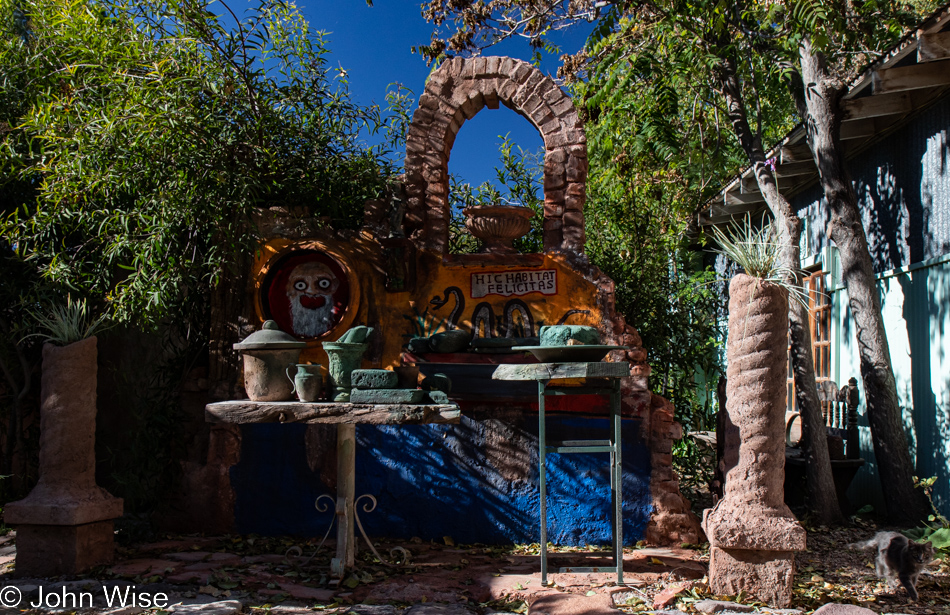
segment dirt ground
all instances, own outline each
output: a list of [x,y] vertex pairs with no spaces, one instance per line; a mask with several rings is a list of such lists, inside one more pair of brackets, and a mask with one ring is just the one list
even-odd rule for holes
[[[616,586],[616,575],[551,573],[552,588],[540,586],[538,545],[454,545],[448,536],[441,544],[416,539],[377,542],[377,551],[393,565],[381,564],[364,544],[360,544],[357,566],[340,581],[331,578],[332,540],[317,551],[317,542],[290,538],[175,536],[118,547],[116,564],[92,571],[81,579],[35,580],[17,579],[12,561],[15,533],[0,538],[0,585],[17,584],[28,592],[30,585],[54,583],[75,587],[126,583],[168,592],[173,600],[187,602],[239,600],[247,613],[289,604],[324,612],[347,612],[353,604],[390,604],[400,610],[422,603],[446,603],[469,607],[473,613],[499,612],[526,613],[536,601],[570,595],[572,601],[589,600],[590,610],[580,612],[602,612],[612,604],[628,614],[670,609],[692,614],[698,600],[716,598],[762,607],[744,596],[725,598],[712,596],[705,581],[708,554],[704,547],[651,548],[646,546],[624,550],[624,586]],[[880,613],[933,614],[950,612],[950,561],[936,560],[919,579],[920,601],[911,603],[904,590],[891,588],[875,577],[871,553],[845,549],[849,543],[867,539],[883,528],[860,520],[845,528],[808,528],[808,551],[798,554],[793,608],[807,613],[828,602],[858,604]],[[583,564],[582,549],[556,548],[550,568]]]

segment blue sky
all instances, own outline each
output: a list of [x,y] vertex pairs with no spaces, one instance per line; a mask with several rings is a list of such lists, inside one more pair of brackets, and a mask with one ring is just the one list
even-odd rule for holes
[[[412,46],[429,43],[433,27],[422,18],[419,0],[374,0],[374,7],[367,6],[365,0],[297,0],[297,5],[315,30],[325,31],[332,66],[344,68],[347,72],[350,90],[355,102],[365,105],[373,102],[383,104],[387,87],[394,82],[409,88],[416,96],[421,92],[430,69],[422,57],[409,51]],[[518,145],[527,150],[538,150],[542,145],[540,135],[527,121],[502,105],[498,110],[484,109],[463,125],[453,148],[448,171],[474,184],[494,180],[494,169],[498,160],[499,135],[509,134]],[[553,41],[565,52],[574,53],[582,47],[589,27],[577,26],[562,33]],[[509,41],[488,51],[485,55],[506,55],[530,61],[531,51],[526,42]],[[546,58],[540,68],[554,77],[558,65],[557,58]]]

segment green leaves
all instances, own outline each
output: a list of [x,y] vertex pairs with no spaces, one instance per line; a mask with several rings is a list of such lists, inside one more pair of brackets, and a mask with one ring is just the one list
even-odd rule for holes
[[786,289],[790,299],[795,299],[807,308],[808,304],[808,293],[793,282],[799,274],[783,264],[783,254],[788,247],[780,241],[778,232],[773,222],[763,217],[759,223],[754,223],[751,214],[746,214],[741,225],[735,222],[731,223],[728,233],[717,227],[712,227],[712,233],[719,247],[716,251],[724,255],[741,268],[747,275],[767,281]]
[[[0,27],[22,35],[0,39],[0,125],[10,127],[0,131],[0,183],[24,186],[15,199],[4,202],[3,236],[19,255],[53,283],[109,299],[115,318],[150,326],[176,311],[186,297],[203,294],[236,252],[252,250],[256,240],[253,219],[258,209],[277,206],[311,217],[328,216],[338,228],[359,225],[364,201],[385,192],[387,177],[396,170],[382,147],[368,148],[359,134],[382,130],[388,123],[381,109],[352,104],[345,87],[327,68],[326,49],[319,34],[313,33],[292,4],[277,0],[265,0],[242,16],[227,5],[196,0],[68,0],[0,0]],[[405,115],[409,94],[398,93],[396,111]],[[210,9],[225,11],[235,27],[229,29]],[[390,145],[397,148],[400,135],[391,134]]]

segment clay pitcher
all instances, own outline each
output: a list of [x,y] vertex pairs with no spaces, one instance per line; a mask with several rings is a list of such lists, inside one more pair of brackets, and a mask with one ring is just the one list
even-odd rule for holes
[[295,365],[296,373],[292,378],[290,366],[286,370],[287,377],[293,384],[293,388],[292,393],[296,393],[298,399],[302,402],[314,402],[318,400],[320,396],[322,381],[322,377],[320,373],[320,365],[302,364]]

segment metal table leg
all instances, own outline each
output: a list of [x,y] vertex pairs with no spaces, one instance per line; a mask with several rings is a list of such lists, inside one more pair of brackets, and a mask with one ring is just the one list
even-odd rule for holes
[[570,392],[555,388],[547,389],[548,381],[538,379],[539,428],[539,471],[541,584],[548,585],[547,570],[548,552],[547,547],[546,452],[571,453],[609,453],[609,464],[612,538],[611,549],[614,567],[575,567],[561,568],[560,572],[617,572],[617,584],[623,584],[622,470],[621,431],[622,426],[620,381],[614,378],[609,389],[598,389],[600,394],[608,394],[610,402],[610,414],[608,429],[608,440],[592,440],[568,441],[548,447],[546,439],[545,401],[547,394],[584,394],[586,389],[580,388]]
[[613,513],[613,542],[615,563],[617,568],[617,585],[623,584],[623,542],[622,533],[623,529],[622,504],[622,477],[621,440],[621,408],[620,385],[619,379],[612,382],[611,405],[612,441],[613,450],[610,455],[611,459],[611,493]]
[[541,586],[547,586],[547,523],[546,490],[546,444],[545,421],[545,381],[539,379],[538,386],[539,420],[539,466],[540,514],[540,542],[541,564]]

